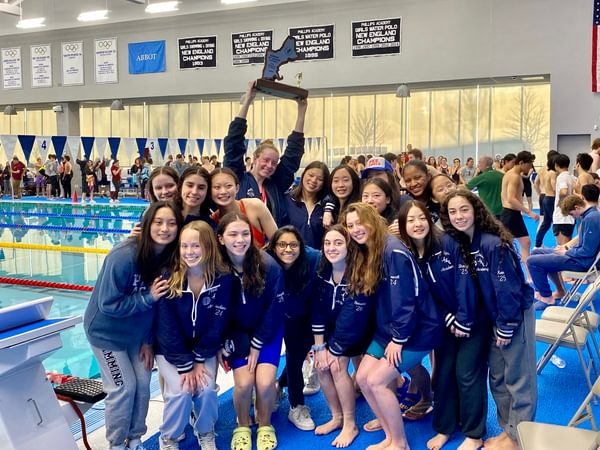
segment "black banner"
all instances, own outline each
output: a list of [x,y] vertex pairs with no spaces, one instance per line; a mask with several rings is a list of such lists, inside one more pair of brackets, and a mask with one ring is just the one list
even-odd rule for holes
[[323,26],[318,26],[291,28],[289,30],[289,34],[296,39],[296,51],[298,55],[298,61],[307,60],[325,60],[334,58],[334,25],[325,25]]
[[267,30],[265,31],[256,31],[240,33],[232,33],[231,37],[232,51],[232,63],[234,66],[254,64],[263,64],[266,50],[271,47],[273,30]]
[[203,37],[194,37],[178,39],[179,68],[184,69],[211,68],[216,67],[216,54],[217,36],[205,36]]
[[401,50],[401,18],[386,19],[366,21],[352,22],[352,57],[372,56],[394,54],[399,54]]

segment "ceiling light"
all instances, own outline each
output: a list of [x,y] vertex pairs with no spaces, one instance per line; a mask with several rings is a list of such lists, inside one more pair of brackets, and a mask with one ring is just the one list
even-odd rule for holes
[[45,20],[44,16],[39,18],[23,19],[22,19],[18,22],[16,26],[19,28],[26,29],[42,27],[46,25],[43,23]]
[[521,80],[524,81],[544,81],[545,79],[545,77],[541,75],[537,75],[539,76],[525,76],[521,77]]
[[103,20],[107,19],[108,10],[98,10],[94,11],[82,12],[77,18],[77,20],[83,22]]
[[146,2],[146,0],[126,0],[132,3],[139,4],[145,4]]
[[113,101],[110,107],[111,110],[123,110],[125,109],[123,104],[121,100],[117,99]]
[[407,84],[401,84],[397,89],[396,93],[396,97],[403,98],[411,97],[410,96],[410,90]]
[[4,115],[17,115],[16,108],[12,105],[7,105],[4,109]]
[[256,1],[257,0],[221,0],[221,3],[227,5],[235,4],[248,3]]
[[169,12],[178,10],[179,1],[166,1],[164,2],[154,3],[148,4],[144,11],[147,13],[152,13],[150,14],[158,13]]

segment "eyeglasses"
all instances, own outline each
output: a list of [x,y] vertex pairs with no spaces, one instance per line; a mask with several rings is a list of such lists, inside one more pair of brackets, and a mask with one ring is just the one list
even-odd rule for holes
[[296,250],[299,248],[300,244],[299,242],[288,242],[280,241],[275,244],[278,249],[280,250],[284,250],[289,246],[291,250]]

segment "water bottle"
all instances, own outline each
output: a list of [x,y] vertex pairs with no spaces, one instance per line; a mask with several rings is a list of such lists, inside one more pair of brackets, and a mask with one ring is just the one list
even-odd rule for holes
[[550,360],[553,365],[560,369],[562,369],[566,367],[566,362],[561,358],[556,355],[552,355],[551,360]]

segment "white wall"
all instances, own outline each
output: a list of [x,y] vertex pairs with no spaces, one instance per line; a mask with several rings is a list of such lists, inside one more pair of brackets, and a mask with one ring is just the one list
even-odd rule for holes
[[[288,82],[293,83],[293,74],[303,71],[303,87],[328,89],[408,83],[532,74],[551,74],[551,147],[556,146],[557,134],[592,134],[592,138],[600,136],[592,127],[600,122],[600,100],[591,91],[591,48],[592,0],[314,0],[310,2],[275,7],[247,9],[229,12],[101,26],[0,38],[0,47],[22,45],[24,86],[30,86],[29,44],[53,43],[53,67],[54,89],[0,90],[0,104],[18,104],[130,98],[147,99],[151,97],[242,93],[246,80],[260,76],[261,67],[231,67],[230,33],[273,28],[275,45],[283,40],[289,26],[336,24],[336,58],[332,61],[288,64],[281,69]],[[398,56],[351,59],[350,54],[350,21],[385,18],[402,16],[402,54]],[[181,37],[218,34],[218,68],[195,71],[179,71],[177,67],[176,38]],[[167,42],[167,71],[163,74],[127,75],[127,43],[164,38]],[[95,85],[93,73],[93,38],[114,37],[119,38],[119,85]],[[86,86],[60,88],[60,41],[84,39]]]

